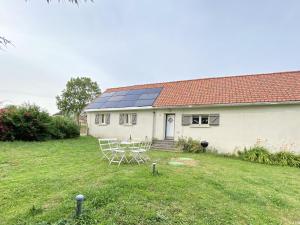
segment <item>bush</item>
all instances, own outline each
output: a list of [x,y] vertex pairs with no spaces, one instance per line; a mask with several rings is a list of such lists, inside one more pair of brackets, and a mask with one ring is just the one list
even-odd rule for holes
[[291,152],[285,151],[278,152],[273,154],[271,153],[265,148],[261,146],[255,145],[255,146],[249,149],[249,150],[245,149],[243,152],[239,152],[239,157],[243,159],[243,160],[260,163],[266,164],[279,165],[283,166],[300,167],[300,156],[295,154]]
[[200,141],[194,140],[191,138],[185,139],[187,138],[179,138],[176,144],[176,148],[177,147],[181,150],[185,152],[192,152],[196,153],[205,152],[205,148],[202,147]]
[[240,152],[240,157],[245,160],[248,161],[262,163],[267,164],[271,164],[272,162],[270,157],[271,155],[267,149],[261,146],[255,146],[249,149],[250,150],[245,149],[245,151],[241,153]]
[[80,134],[80,129],[78,125],[72,120],[66,117],[58,116],[52,118],[51,127],[51,134],[54,139],[55,139],[74,138],[79,136]]
[[17,107],[13,106],[6,109],[0,111],[0,141],[7,141],[19,140],[28,141],[43,141],[51,139],[55,139],[70,138],[79,136],[79,127],[72,121],[68,119],[62,117],[60,118],[52,117],[46,112],[42,110],[36,105],[22,105],[24,106]]
[[47,112],[41,111],[39,107],[34,105],[23,105],[25,106],[15,107],[13,106],[6,109],[1,113],[0,118],[2,128],[0,134],[0,140],[8,140],[10,141],[15,140],[36,141],[35,140],[39,141],[46,140],[51,138],[49,131],[49,126],[51,118]]
[[1,109],[0,112],[0,141],[4,141],[7,140],[11,141],[14,140],[13,128],[11,122],[10,123],[11,119],[10,111],[6,109]]
[[285,166],[300,167],[300,156],[298,155],[293,154],[295,153],[284,151],[282,151],[271,155],[271,159],[273,163],[273,164]]

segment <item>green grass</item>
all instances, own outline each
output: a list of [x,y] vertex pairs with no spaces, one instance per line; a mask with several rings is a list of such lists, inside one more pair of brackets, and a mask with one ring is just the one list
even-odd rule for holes
[[[30,224],[63,223],[63,219],[79,224],[221,224],[300,224],[300,170],[296,168],[263,165],[207,154],[198,154],[159,152],[151,152],[151,160],[148,164],[136,165],[108,166],[106,162],[101,160],[96,139],[89,137],[82,137],[74,140],[52,141],[37,143],[20,142],[6,143],[0,142],[0,224]],[[75,220],[73,216],[75,204],[74,198],[77,193],[83,193],[86,197],[84,204],[85,211],[82,220]],[[174,157],[191,157],[198,161],[196,166],[176,166],[167,164]],[[151,161],[157,161],[160,176],[151,176]]]

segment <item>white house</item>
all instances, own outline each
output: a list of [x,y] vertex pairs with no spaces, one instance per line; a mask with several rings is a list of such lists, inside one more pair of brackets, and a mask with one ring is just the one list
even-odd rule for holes
[[231,152],[255,145],[258,140],[272,151],[289,150],[300,153],[300,71],[265,74],[222,77],[138,85],[108,89],[86,108],[89,134],[98,137],[115,137],[123,140],[130,138],[160,140],[176,140],[181,137],[190,137],[200,140],[207,140],[210,146],[215,148],[220,152]]

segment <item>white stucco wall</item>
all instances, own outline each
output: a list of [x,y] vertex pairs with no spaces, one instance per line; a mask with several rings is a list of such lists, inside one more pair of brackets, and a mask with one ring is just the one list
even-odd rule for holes
[[106,112],[104,113],[110,113],[110,125],[95,125],[95,118],[96,112],[91,112],[87,113],[88,118],[87,118],[89,130],[89,134],[96,137],[107,138],[117,138],[121,140],[127,140],[130,136],[134,139],[140,139],[144,140],[147,137],[150,141],[152,138],[153,114],[153,110],[146,110],[142,111],[126,111],[126,113],[137,113],[137,125],[119,125],[119,117],[120,111]]
[[[199,108],[197,109],[184,109],[158,110],[156,114],[156,125],[155,138],[160,139],[164,138],[165,113],[175,113],[175,140],[179,137],[191,137],[195,139],[206,140],[210,143],[210,146],[215,148],[220,152],[231,152],[252,146],[256,143],[258,139],[261,140],[261,144],[269,148],[270,150],[277,151],[284,148],[292,151],[296,151],[300,153],[300,105],[273,105],[269,106],[250,106],[228,107]],[[216,113],[220,114],[220,126],[201,127],[181,126],[181,120],[182,114],[213,114]]]
[[[152,133],[154,138],[161,140],[165,138],[165,115],[168,113],[175,113],[175,141],[180,137],[190,137],[200,140],[207,140],[211,147],[215,148],[220,152],[233,152],[244,148],[252,146],[260,139],[262,144],[269,148],[270,150],[277,151],[281,149],[286,149],[300,153],[300,105],[269,105],[265,106],[250,106],[228,107],[195,108],[185,109],[155,109],[155,124],[153,132],[153,110],[140,111],[136,111],[138,116],[138,122],[136,126],[129,126],[119,125],[119,112],[111,112],[111,124],[107,126],[94,125],[94,117],[95,113],[88,113],[88,122],[91,135],[99,137],[116,137],[122,139],[127,139],[131,133],[133,138],[152,138]],[[182,114],[214,114],[216,113],[220,114],[220,126],[200,127],[182,126],[181,122]]]

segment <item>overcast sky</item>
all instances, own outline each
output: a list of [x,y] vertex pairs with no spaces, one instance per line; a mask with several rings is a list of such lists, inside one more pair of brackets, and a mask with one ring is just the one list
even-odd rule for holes
[[15,47],[10,47],[5,51],[0,51],[0,99],[16,104],[27,102],[37,103],[51,113],[56,112],[55,96],[63,89],[67,81],[73,76],[89,76],[99,83],[102,90],[111,87],[145,83],[230,75],[295,70],[300,69],[300,0],[293,0],[226,0],[105,0],[94,0],[94,3],[83,3],[78,6],[67,3],[58,3],[54,1],[48,5],[45,0],[0,0],[0,34],[13,41]]

